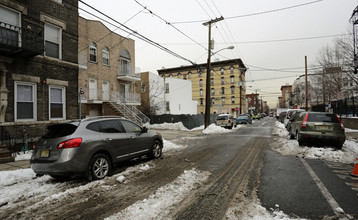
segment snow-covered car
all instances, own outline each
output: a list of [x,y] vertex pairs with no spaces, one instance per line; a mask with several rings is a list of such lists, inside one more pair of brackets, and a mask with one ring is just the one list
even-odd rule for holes
[[101,179],[110,173],[112,167],[119,162],[146,155],[153,159],[161,157],[163,145],[163,141],[162,136],[158,133],[153,131],[149,131],[146,127],[142,127],[131,121],[120,117],[109,117],[104,116],[100,117],[88,118],[77,121],[60,123],[48,126],[46,134],[42,136],[36,144],[33,154],[30,161],[31,167],[36,174],[42,175],[46,174],[56,178],[62,178],[65,176],[82,175],[91,180],[96,180]]
[[346,138],[345,134],[345,130],[343,125],[337,115],[335,114],[323,112],[302,112],[292,124],[291,123],[290,138],[292,139],[296,138],[300,146],[304,143],[323,144],[330,146],[333,146],[338,149],[342,148]]
[[234,117],[230,114],[222,114],[218,115],[215,121],[215,123],[217,126],[224,127],[230,129],[231,129],[236,126],[236,121]]

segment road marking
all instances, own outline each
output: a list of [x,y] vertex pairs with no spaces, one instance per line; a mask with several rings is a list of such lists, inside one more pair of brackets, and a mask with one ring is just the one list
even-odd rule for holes
[[[333,197],[328,190],[324,185],[322,181],[320,180],[316,174],[309,165],[304,159],[300,157],[300,159],[308,172],[316,183],[316,184],[319,188],[321,192],[326,199],[329,204],[333,210],[336,215],[339,215],[344,214],[345,216],[344,210],[340,208],[339,204],[337,202]],[[338,210],[344,211],[342,212],[338,212]]]

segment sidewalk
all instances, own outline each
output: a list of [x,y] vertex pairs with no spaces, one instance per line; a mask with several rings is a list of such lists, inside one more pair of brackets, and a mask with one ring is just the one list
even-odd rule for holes
[[22,160],[20,161],[10,162],[2,164],[0,164],[0,171],[8,171],[20,169],[25,169],[30,168],[30,161],[28,160]]

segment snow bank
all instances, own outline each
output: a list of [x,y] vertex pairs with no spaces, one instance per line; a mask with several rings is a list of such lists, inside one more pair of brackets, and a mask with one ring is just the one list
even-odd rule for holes
[[146,127],[152,129],[164,130],[165,129],[176,130],[189,131],[189,129],[188,129],[184,126],[182,122],[172,123],[165,123],[167,122],[160,124],[151,124],[147,123],[143,125]]
[[346,140],[341,151],[334,148],[330,148],[320,147],[321,148],[313,147],[299,147],[297,140],[289,140],[288,133],[283,124],[276,121],[276,123],[273,131],[273,135],[280,136],[275,138],[275,142],[271,144],[271,148],[277,152],[283,155],[289,155],[303,157],[311,159],[317,159],[328,160],[328,161],[345,163],[349,164],[354,162],[354,161],[358,156],[358,143],[353,140]]
[[212,124],[210,125],[204,130],[203,131],[204,134],[222,133],[229,133],[241,128],[242,127],[247,125],[238,125],[236,128],[228,129],[218,126],[214,125],[216,124]]

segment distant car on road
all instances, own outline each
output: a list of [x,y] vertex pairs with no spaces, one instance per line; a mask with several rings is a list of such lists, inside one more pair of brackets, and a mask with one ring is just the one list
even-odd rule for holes
[[36,174],[42,175],[46,174],[58,179],[68,176],[81,174],[91,180],[95,180],[102,179],[109,174],[112,168],[116,163],[145,155],[153,159],[161,157],[163,145],[163,141],[162,137],[159,133],[152,131],[148,131],[146,127],[142,127],[129,120],[118,117],[93,117],[71,122],[67,122],[51,125],[47,127],[47,133],[40,138],[36,145],[30,161],[32,168]]
[[333,146],[338,149],[342,148],[346,138],[345,133],[344,127],[337,115],[335,114],[323,112],[303,112],[297,117],[296,121],[291,124],[291,128],[289,133],[291,139],[296,138],[300,146],[304,143],[312,143],[317,145],[324,144],[329,146]]
[[236,120],[236,124],[252,124],[252,120],[251,117],[246,116],[248,115],[240,115]]
[[230,114],[221,114],[219,115],[218,115],[215,121],[215,124],[218,126],[226,128],[231,129],[236,126],[236,121],[234,117]]

